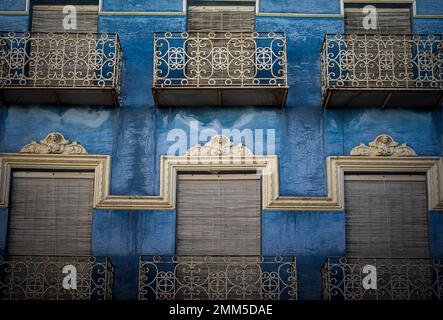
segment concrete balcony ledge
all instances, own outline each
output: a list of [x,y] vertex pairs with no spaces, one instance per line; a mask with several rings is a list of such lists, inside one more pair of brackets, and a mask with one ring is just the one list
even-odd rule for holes
[[55,33],[32,33],[0,32],[0,100],[2,104],[11,105],[41,104],[54,105],[92,105],[119,106],[120,80],[122,52],[117,34]]
[[241,32],[237,33],[221,32],[159,32],[155,34],[153,89],[154,99],[158,107],[203,106],[274,106],[281,107],[285,105],[288,88],[287,74],[286,41],[285,34],[280,32]]
[[443,101],[443,35],[393,35],[337,34],[335,35],[326,35],[321,54],[322,72],[323,108],[357,108],[361,107],[388,108],[400,108],[407,107],[421,109],[437,108]]

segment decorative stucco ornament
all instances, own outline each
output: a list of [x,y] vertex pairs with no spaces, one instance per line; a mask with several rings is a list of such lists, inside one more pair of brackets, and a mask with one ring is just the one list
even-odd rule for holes
[[61,133],[56,132],[52,132],[47,135],[45,139],[44,139],[39,142],[33,141],[29,144],[25,145],[21,150],[20,153],[43,154],[87,154],[86,149],[76,141],[69,143]]
[[378,136],[371,142],[367,145],[362,144],[352,149],[350,155],[353,156],[361,156],[384,157],[394,157],[417,156],[414,150],[405,144],[398,145],[391,136],[383,134]]
[[190,157],[252,157],[253,155],[252,151],[248,148],[241,144],[235,144],[230,141],[229,138],[223,135],[215,135],[208,143],[203,146],[199,144],[193,147],[188,150],[186,155]]

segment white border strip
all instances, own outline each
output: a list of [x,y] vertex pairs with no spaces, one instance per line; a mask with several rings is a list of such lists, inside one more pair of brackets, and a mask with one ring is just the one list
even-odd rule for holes
[[[345,3],[366,3],[370,2],[375,3],[408,3],[412,4],[413,12],[413,18],[422,19],[443,19],[443,14],[429,15],[421,15],[417,14],[417,7],[416,0],[340,0],[340,13],[330,14],[325,13],[321,14],[313,13],[288,13],[284,12],[278,13],[260,12],[260,0],[256,0],[256,16],[273,17],[283,17],[306,18],[344,18],[344,11]],[[187,0],[182,0],[182,11],[169,12],[155,11],[103,11],[104,0],[99,0],[99,15],[122,15],[145,16],[186,16],[187,10]],[[26,6],[24,11],[0,11],[0,15],[24,15],[30,13],[30,0],[25,1]]]

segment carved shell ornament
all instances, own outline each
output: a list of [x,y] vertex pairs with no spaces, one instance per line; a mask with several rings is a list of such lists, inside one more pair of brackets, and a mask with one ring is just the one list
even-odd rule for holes
[[362,144],[352,149],[350,155],[353,156],[360,156],[383,157],[397,157],[416,156],[415,151],[410,147],[405,144],[398,145],[391,136],[383,134],[378,136],[371,142],[368,145]]
[[56,132],[52,132],[47,135],[45,139],[44,139],[39,142],[33,141],[29,144],[25,145],[21,150],[20,153],[41,154],[87,154],[86,149],[76,141],[69,143],[61,133]]
[[189,157],[252,157],[253,155],[252,151],[248,148],[241,144],[235,144],[230,141],[229,138],[223,135],[218,135],[213,137],[210,141],[203,146],[199,144],[193,147],[188,150],[186,155]]

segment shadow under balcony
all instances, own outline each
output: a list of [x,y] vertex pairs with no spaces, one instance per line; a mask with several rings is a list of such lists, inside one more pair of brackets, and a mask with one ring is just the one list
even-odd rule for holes
[[338,34],[334,35],[326,35],[322,48],[321,60],[322,70],[323,108],[372,108],[389,108],[408,107],[420,109],[429,109],[438,107],[443,102],[443,39],[441,35],[391,35]]
[[[112,300],[113,276],[113,266],[107,257],[84,256],[10,256],[4,257],[0,256],[0,300]],[[64,278],[68,275],[63,268],[68,265],[74,266],[76,271],[77,289],[64,289],[63,282]],[[72,275],[72,269],[69,273]]]
[[[404,258],[394,258],[332,257],[327,259],[322,267],[323,287],[323,296],[325,300],[443,300],[443,265],[440,260],[436,259]],[[376,275],[376,288],[363,287],[363,280],[368,276],[369,272],[365,270],[365,266],[371,266],[375,267],[375,271],[370,272],[373,276]]]
[[293,300],[297,299],[297,280],[296,261],[295,257],[266,256],[141,256],[139,266],[139,300]]
[[286,38],[284,33],[276,32],[241,32],[237,33],[221,32],[157,32],[154,37],[154,58],[153,91],[155,102],[158,107],[202,106],[274,106],[281,107],[285,105],[288,88],[287,79]]
[[59,33],[5,32],[0,32],[0,100],[2,104],[11,105],[43,104],[48,105],[88,105],[119,106],[120,77],[122,53],[118,35],[114,34]]

